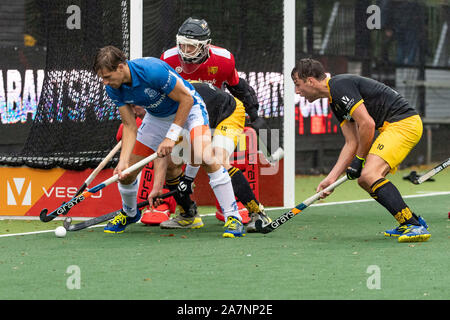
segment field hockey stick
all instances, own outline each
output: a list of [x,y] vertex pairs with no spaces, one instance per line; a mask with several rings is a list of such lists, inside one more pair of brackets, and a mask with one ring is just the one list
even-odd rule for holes
[[[71,223],[73,218],[69,217],[66,217],[63,223],[64,228],[68,231],[78,231],[89,227],[112,219],[122,211],[117,209],[117,211],[111,212],[104,215],[87,220],[73,225]],[[178,190],[173,190],[171,191],[156,197],[159,199],[163,199],[171,196],[175,194]],[[139,209],[148,205],[150,201],[146,200],[137,204],[137,208]]]
[[413,182],[415,184],[420,184],[424,182],[440,172],[450,165],[450,158],[449,158],[444,161],[426,173],[421,176],[417,176],[417,178],[409,181]]
[[75,195],[75,197],[81,194],[94,179],[97,175],[106,165],[118,151],[121,147],[123,141],[119,141],[116,145],[109,153],[99,164],[97,167],[89,176],[84,182],[82,186],[78,189]]
[[[65,203],[55,210],[48,214],[47,215],[48,210],[46,208],[41,211],[40,216],[40,220],[43,222],[48,222],[60,215],[65,214],[74,206],[81,202],[87,198],[101,190],[107,186],[119,180],[118,174],[113,176],[94,187],[82,192],[80,195],[74,197],[69,201]],[[121,173],[126,174],[142,168],[150,162],[154,160],[158,157],[156,152],[146,158],[145,158],[128,168]]]
[[[121,147],[122,142],[120,140],[117,144],[109,153],[99,164],[96,168],[89,176],[79,188],[75,194],[74,197],[76,197],[82,193],[98,174],[106,165],[108,163]],[[67,210],[65,214],[67,214],[69,210]],[[67,202],[63,202],[62,205],[63,205]]]
[[320,198],[324,194],[322,193],[328,192],[334,190],[338,186],[343,183],[349,178],[345,175],[327,187],[304,201],[288,212],[283,214],[275,220],[268,224],[264,226],[262,224],[262,220],[258,219],[255,223],[256,231],[266,234],[271,232],[275,230],[288,221],[296,215],[304,210],[309,206]]

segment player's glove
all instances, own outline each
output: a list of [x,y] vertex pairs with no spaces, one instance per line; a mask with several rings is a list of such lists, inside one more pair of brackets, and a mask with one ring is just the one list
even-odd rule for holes
[[363,168],[365,163],[365,159],[360,157],[357,154],[354,159],[352,161],[349,167],[347,168],[346,173],[347,177],[349,180],[353,180],[358,178],[361,176],[361,172]]
[[194,185],[193,183],[194,179],[190,177],[184,175],[180,180],[180,181],[177,187],[178,192],[180,195],[181,196],[188,194],[188,195],[193,193],[193,189]]

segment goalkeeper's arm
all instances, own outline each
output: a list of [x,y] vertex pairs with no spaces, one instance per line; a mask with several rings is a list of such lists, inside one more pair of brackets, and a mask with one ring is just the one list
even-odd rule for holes
[[239,81],[237,85],[233,86],[226,84],[227,88],[233,96],[242,101],[245,108],[246,112],[249,116],[251,122],[255,121],[258,117],[258,113],[259,105],[254,89],[248,84],[246,80],[239,78]]
[[[278,136],[276,135],[272,136],[271,131],[268,125],[264,119],[258,116],[259,103],[258,103],[256,94],[253,88],[248,84],[246,80],[239,78],[239,81],[237,85],[233,86],[226,84],[227,88],[233,96],[242,101],[246,112],[250,118],[250,126],[255,129],[258,136],[260,136],[261,130],[265,130],[267,139],[265,143],[267,150],[272,161],[278,160],[283,157],[283,151],[279,143]],[[272,150],[272,144],[279,149],[276,150]],[[278,155],[272,154],[277,152],[278,150]]]

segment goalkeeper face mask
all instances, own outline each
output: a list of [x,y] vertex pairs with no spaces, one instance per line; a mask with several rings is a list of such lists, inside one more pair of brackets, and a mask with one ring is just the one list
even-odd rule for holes
[[191,39],[177,34],[176,38],[178,50],[179,55],[181,64],[185,73],[191,73],[197,70],[200,64],[207,60],[209,56],[209,46],[212,39],[202,40]]
[[209,46],[211,42],[210,36],[211,32],[206,21],[202,19],[197,19],[189,17],[179,28],[176,38],[180,61],[185,73],[191,73],[197,70],[200,64],[207,60],[209,56]]

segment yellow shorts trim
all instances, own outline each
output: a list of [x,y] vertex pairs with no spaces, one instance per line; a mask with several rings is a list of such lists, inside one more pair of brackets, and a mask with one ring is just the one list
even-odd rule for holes
[[219,135],[227,137],[233,140],[235,148],[239,144],[239,150],[246,150],[246,141],[244,132],[245,120],[245,108],[240,100],[235,98],[236,104],[236,108],[234,112],[228,117],[222,121],[218,124],[214,131],[213,137]]
[[423,126],[422,121],[419,115],[415,115],[393,123],[385,122],[378,130],[380,133],[370,149],[369,154],[373,154],[378,156],[387,162],[391,168],[390,172],[395,173],[399,164],[403,161],[413,148],[420,140],[423,132]]

